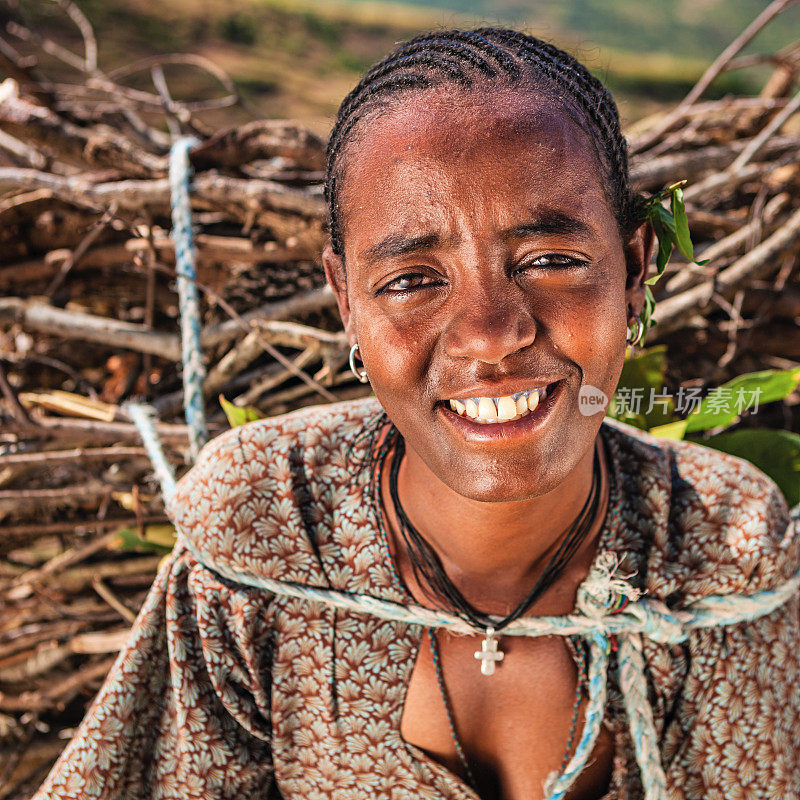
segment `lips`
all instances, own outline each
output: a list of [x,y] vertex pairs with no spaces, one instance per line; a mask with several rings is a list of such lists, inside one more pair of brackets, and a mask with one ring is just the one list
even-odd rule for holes
[[[529,410],[507,421],[494,420],[486,421],[470,417],[465,413],[459,413],[451,408],[449,399],[441,401],[436,405],[444,423],[461,437],[473,444],[500,446],[513,446],[527,440],[532,435],[546,427],[553,416],[556,407],[560,405],[568,380],[560,379],[552,383],[536,388],[537,393],[544,389],[543,396],[537,403],[534,411]],[[471,398],[463,397],[457,399],[466,406],[467,399],[476,399],[477,395]],[[500,400],[503,396],[496,398],[486,396],[487,400]],[[513,389],[521,384],[518,380],[515,386],[508,386]],[[520,395],[519,391],[505,396]],[[497,410],[497,404],[493,403],[493,407]],[[532,390],[522,390],[527,393]]]
[[547,396],[548,386],[521,390],[513,394],[496,397],[480,396],[448,400],[449,408],[460,416],[464,417],[481,424],[499,424],[516,421],[526,416],[535,410],[539,404],[545,400]]

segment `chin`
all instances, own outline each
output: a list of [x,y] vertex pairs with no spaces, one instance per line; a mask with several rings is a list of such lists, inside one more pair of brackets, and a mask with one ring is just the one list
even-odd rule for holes
[[548,448],[546,453],[538,455],[529,451],[522,453],[518,459],[510,456],[487,463],[484,459],[462,459],[457,479],[453,481],[453,471],[444,470],[437,475],[448,484],[452,490],[469,499],[484,502],[503,502],[522,501],[545,495],[557,488],[577,466],[585,450],[592,445],[587,441],[585,449],[582,443],[578,448],[573,441],[570,447],[564,446]]
[[583,426],[570,425],[556,429],[553,436],[543,435],[514,447],[503,448],[494,454],[487,452],[488,448],[455,446],[426,452],[414,448],[429,470],[455,493],[471,500],[490,503],[522,501],[546,495],[557,488],[576,468],[593,445],[597,434],[597,427],[586,427],[587,420],[582,418]]

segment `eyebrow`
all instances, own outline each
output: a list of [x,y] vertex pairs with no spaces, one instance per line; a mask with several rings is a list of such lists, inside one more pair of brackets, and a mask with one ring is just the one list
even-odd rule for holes
[[417,236],[407,236],[403,234],[391,234],[366,250],[362,255],[367,258],[378,259],[395,257],[409,253],[432,248],[439,243],[440,237],[434,233]]
[[540,235],[574,235],[590,237],[593,233],[592,228],[583,221],[564,213],[552,210],[548,210],[538,215],[533,220],[504,230],[503,234],[508,238],[522,238]]

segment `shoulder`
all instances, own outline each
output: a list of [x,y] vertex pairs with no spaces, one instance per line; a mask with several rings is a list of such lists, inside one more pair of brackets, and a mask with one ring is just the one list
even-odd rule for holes
[[330,516],[361,502],[359,487],[353,477],[354,470],[351,452],[366,421],[381,410],[375,398],[305,408],[282,416],[260,420],[229,430],[212,440],[202,450],[194,467],[180,479],[168,503],[168,511],[178,530],[189,543],[212,562],[284,580],[315,580],[316,546],[308,533],[318,525],[330,527]]
[[625,508],[630,522],[638,528],[647,540],[647,590],[664,597],[671,595],[688,601],[713,594],[749,592],[774,587],[795,573],[800,563],[800,539],[796,525],[790,524],[787,503],[776,484],[750,462],[692,442],[661,439],[625,425],[605,423],[615,443]]

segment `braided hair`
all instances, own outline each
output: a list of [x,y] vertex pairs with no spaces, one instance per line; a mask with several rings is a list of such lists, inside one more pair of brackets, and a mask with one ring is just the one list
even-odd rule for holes
[[485,27],[472,30],[447,30],[424,33],[404,43],[370,68],[341,104],[328,144],[325,196],[328,205],[331,246],[336,255],[344,256],[339,197],[344,167],[346,146],[357,139],[359,123],[369,116],[378,114],[404,93],[449,86],[467,89],[481,82],[523,87],[546,93],[557,103],[563,106],[590,135],[606,180],[606,190],[622,236],[631,233],[636,221],[636,195],[630,190],[627,145],[621,129],[617,107],[608,90],[576,59],[547,42],[511,29]]

